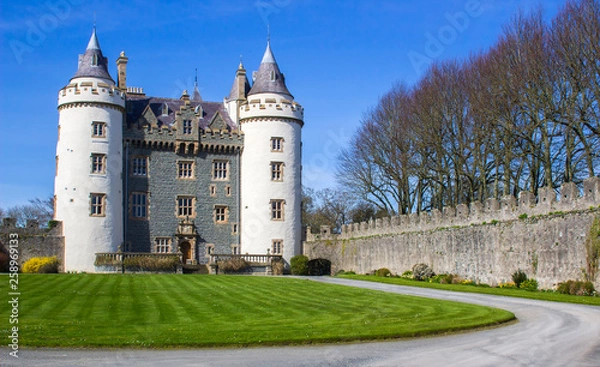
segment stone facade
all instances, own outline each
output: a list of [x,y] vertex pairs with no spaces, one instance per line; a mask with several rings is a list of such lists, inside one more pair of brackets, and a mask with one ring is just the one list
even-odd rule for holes
[[[127,252],[156,252],[157,239],[167,239],[170,244],[170,252],[180,251],[180,245],[186,242],[191,246],[188,258],[192,262],[206,263],[208,259],[207,247],[211,247],[214,253],[230,254],[233,247],[239,246],[239,159],[244,141],[243,134],[231,128],[219,114],[223,112],[218,104],[208,102],[192,101],[183,96],[183,100],[169,100],[169,106],[179,108],[173,127],[162,127],[145,113],[138,117],[130,114],[124,134],[128,169],[126,185],[127,198]],[[133,214],[132,196],[135,192],[147,194],[148,213],[142,218],[136,218]],[[194,201],[193,215],[189,216],[178,216],[177,198],[183,196],[192,197]],[[214,179],[214,162],[224,162],[226,166],[226,179]],[[130,103],[145,106],[164,105],[163,99],[132,99]],[[192,177],[181,178],[178,171],[180,162],[191,163]],[[217,224],[214,213],[217,206],[226,208],[226,221]],[[181,136],[183,120],[194,121],[190,136]],[[134,159],[144,159],[147,165],[145,175],[136,171]],[[179,229],[183,222],[189,230]],[[206,117],[211,118],[208,122],[199,121]]]

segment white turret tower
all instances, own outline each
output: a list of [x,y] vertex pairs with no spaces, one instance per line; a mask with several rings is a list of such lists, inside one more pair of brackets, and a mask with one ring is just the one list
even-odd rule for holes
[[[239,110],[239,123],[244,135],[244,148],[241,159],[241,253],[260,254],[282,254],[286,262],[301,252],[301,129],[303,125],[303,108],[294,101],[285,84],[284,76],[279,69],[268,42],[259,70],[253,74],[253,86],[247,94],[247,101],[241,104]],[[243,80],[239,74],[238,92],[243,88]],[[238,73],[245,72],[242,68],[241,64]]]
[[108,71],[107,60],[103,55],[94,29],[84,54],[79,56],[78,69],[68,85],[61,89],[58,97],[59,127],[56,157],[55,200],[55,219],[63,222],[63,233],[65,240],[65,271],[94,271],[95,252],[117,252],[123,240],[123,228],[122,177],[123,167],[122,142],[122,127],[125,109],[125,98],[123,92],[118,89]]

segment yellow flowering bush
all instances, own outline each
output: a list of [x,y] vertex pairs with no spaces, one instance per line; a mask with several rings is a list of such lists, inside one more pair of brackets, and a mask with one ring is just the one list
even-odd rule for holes
[[58,268],[59,262],[56,256],[50,257],[35,257],[28,260],[22,265],[22,271],[25,273],[58,273]]
[[513,282],[508,282],[506,283],[501,283],[497,286],[500,288],[517,288],[516,284]]

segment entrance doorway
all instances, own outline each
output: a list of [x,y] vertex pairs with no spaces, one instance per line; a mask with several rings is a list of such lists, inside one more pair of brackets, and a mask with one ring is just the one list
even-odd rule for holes
[[179,249],[182,254],[182,260],[183,264],[186,264],[188,260],[192,258],[192,251],[191,246],[189,242],[186,241],[181,243],[180,242]]

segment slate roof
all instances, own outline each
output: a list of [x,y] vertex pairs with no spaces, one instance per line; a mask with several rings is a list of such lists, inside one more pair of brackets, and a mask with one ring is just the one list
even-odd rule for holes
[[[130,127],[137,122],[142,115],[148,105],[156,117],[160,126],[172,127],[175,121],[175,113],[181,110],[179,108],[185,105],[185,101],[179,99],[139,96],[127,96],[127,126]],[[232,129],[236,129],[236,124],[232,121],[224,107],[222,102],[217,102],[193,101],[189,101],[193,109],[200,105],[203,111],[203,118],[199,120],[199,127],[204,130],[209,124],[217,112],[221,112],[220,113],[228,127]],[[163,116],[163,107],[166,102],[168,109],[168,114]]]
[[[108,71],[108,59],[103,56],[96,34],[96,30],[94,28],[86,49],[84,54],[79,55],[78,69],[72,79],[80,77],[92,77],[101,78],[109,80],[114,84],[114,81]],[[93,62],[95,56],[98,63],[95,66]]]
[[268,41],[266,50],[258,70],[253,76],[253,84],[248,94],[251,95],[261,93],[281,93],[286,94],[292,97],[285,84],[284,76],[279,69],[279,68],[270,47],[270,42]]

